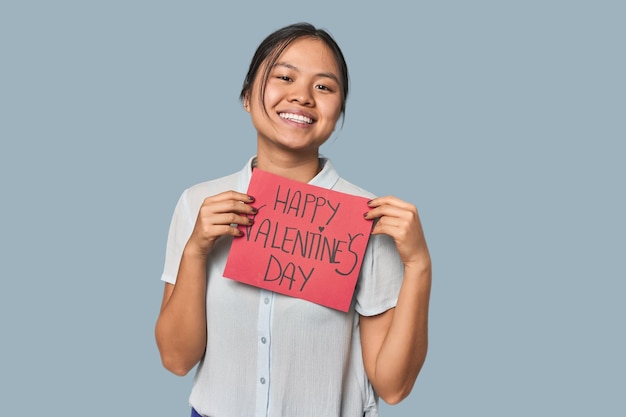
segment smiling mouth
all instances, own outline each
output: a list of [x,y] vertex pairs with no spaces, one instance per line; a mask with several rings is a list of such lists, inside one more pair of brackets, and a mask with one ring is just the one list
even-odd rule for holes
[[314,120],[310,118],[305,116],[291,113],[279,113],[279,117],[281,117],[281,118],[299,123],[308,124],[312,124]]

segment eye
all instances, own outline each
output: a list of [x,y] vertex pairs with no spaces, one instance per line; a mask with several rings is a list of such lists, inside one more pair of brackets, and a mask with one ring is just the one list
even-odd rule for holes
[[325,85],[316,85],[315,88],[319,90],[331,92],[334,91],[331,88]]
[[282,81],[286,81],[289,82],[293,80],[288,76],[284,75],[279,75],[275,78],[282,80]]

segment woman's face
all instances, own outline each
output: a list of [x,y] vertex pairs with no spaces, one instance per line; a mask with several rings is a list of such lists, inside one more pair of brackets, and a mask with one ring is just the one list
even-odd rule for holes
[[265,110],[261,104],[259,83],[263,73],[263,66],[259,71],[251,89],[251,96],[244,100],[245,109],[250,112],[253,123],[257,131],[259,153],[268,152],[310,153],[317,155],[318,149],[330,136],[334,130],[341,113],[343,99],[338,67],[332,52],[322,41],[312,38],[300,38],[287,47],[270,70],[263,99]]

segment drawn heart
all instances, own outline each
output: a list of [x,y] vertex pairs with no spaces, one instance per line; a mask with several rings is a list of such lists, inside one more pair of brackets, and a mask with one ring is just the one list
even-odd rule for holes
[[319,231],[322,232],[324,231],[324,227],[322,226],[318,226]]

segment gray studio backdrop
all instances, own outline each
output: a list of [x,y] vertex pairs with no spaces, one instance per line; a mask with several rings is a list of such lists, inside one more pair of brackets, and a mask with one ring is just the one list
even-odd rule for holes
[[237,98],[250,57],[263,36],[282,25],[305,20],[328,29],[343,47],[353,77],[345,124],[323,149],[344,177],[378,194],[393,194],[415,203],[420,211],[434,261],[430,353],[412,395],[397,407],[382,406],[382,416],[625,416],[624,309],[625,157],[625,7],[618,1],[485,1],[286,2],[132,1],[5,1],[0,4],[0,174],[2,196],[0,231],[2,277],[0,378],[3,384],[0,415],[185,416],[192,376],[178,378],[162,369],[152,335],[162,290],[160,278],[168,223],[176,201],[184,187],[238,170],[254,151],[254,132]]

